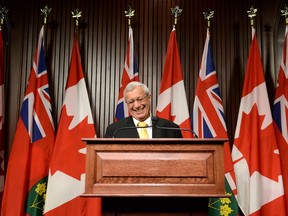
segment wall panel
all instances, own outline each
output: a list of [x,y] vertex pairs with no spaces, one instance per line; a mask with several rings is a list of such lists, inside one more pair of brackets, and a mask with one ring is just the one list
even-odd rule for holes
[[10,55],[8,69],[8,115],[7,119],[8,133],[7,145],[10,149],[17,122],[19,110],[21,104],[32,63],[38,36],[43,18],[40,14],[40,9],[46,4],[53,8],[48,20],[46,35],[46,55],[48,69],[50,73],[55,125],[57,125],[63,100],[63,95],[69,67],[74,31],[74,22],[71,16],[71,10],[78,8],[83,11],[83,17],[80,23],[78,34],[83,67],[98,137],[102,137],[108,124],[112,123],[115,109],[115,102],[117,98],[124,63],[128,34],[127,20],[124,15],[124,10],[127,10],[129,5],[136,10],[136,15],[132,19],[132,25],[134,33],[134,41],[137,60],[139,67],[140,80],[146,83],[151,88],[153,100],[152,105],[153,112],[155,111],[169,37],[172,29],[171,7],[180,6],[183,10],[176,27],[178,43],[187,97],[190,111],[192,110],[199,70],[206,34],[206,22],[203,18],[202,12],[209,8],[215,11],[215,15],[211,22],[211,38],[214,61],[218,75],[226,115],[229,137],[233,138],[241,95],[244,76],[251,37],[251,33],[247,11],[252,4],[259,9],[256,21],[257,37],[260,44],[261,52],[265,55],[263,59],[271,80],[268,87],[273,89],[278,68],[275,63],[279,63],[280,56],[275,54],[279,43],[278,30],[279,23],[284,22],[279,15],[281,0],[275,0],[272,5],[269,0],[259,1],[237,0],[233,1],[225,0],[207,0],[203,1],[179,0],[122,0],[73,0],[69,1],[61,0],[27,0],[25,3],[11,0],[7,6],[9,10],[9,24],[11,28],[8,40],[11,42],[8,46]]

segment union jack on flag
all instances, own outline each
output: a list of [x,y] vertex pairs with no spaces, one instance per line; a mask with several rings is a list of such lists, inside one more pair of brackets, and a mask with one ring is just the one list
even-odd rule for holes
[[[203,53],[201,68],[199,74],[198,82],[194,104],[192,118],[192,123],[194,132],[201,138],[208,138],[219,137],[219,135],[222,139],[224,134],[227,138],[227,132],[224,113],[220,91],[217,78],[216,73],[215,67],[213,63],[212,54],[210,47],[210,34],[207,30],[207,37]],[[218,130],[219,130],[222,129],[220,135]]]
[[115,121],[118,121],[128,116],[129,116],[127,105],[126,105],[123,92],[128,83],[132,81],[139,81],[138,70],[138,68],[134,52],[133,31],[131,26],[129,26],[129,36],[126,54],[125,61],[125,63],[122,75],[122,79],[120,87],[115,116]]
[[[20,113],[20,116],[27,130],[32,142],[34,142],[46,136],[45,127],[46,122],[43,118],[39,118],[39,113],[44,111],[47,115],[50,124],[53,126],[52,113],[51,101],[49,93],[49,88],[47,76],[47,69],[45,60],[45,56],[43,44],[43,37],[40,37],[37,49],[37,53],[34,58],[33,66],[33,70],[30,76],[29,83],[27,87],[25,97],[24,97]],[[43,106],[41,110],[37,110],[35,104],[39,104],[39,100]]]

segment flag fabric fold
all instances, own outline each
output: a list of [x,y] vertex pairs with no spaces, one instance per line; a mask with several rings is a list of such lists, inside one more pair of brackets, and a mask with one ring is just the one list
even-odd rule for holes
[[78,215],[92,216],[102,215],[101,202],[101,198],[84,198],[80,196],[84,192],[85,180],[85,169],[86,147],[81,138],[95,138],[96,134],[88,95],[81,63],[80,55],[77,40],[75,35],[73,46],[71,59],[63,103],[60,116],[54,149],[50,164],[45,209],[45,215]]
[[[280,158],[282,170],[283,180],[285,193],[286,207],[288,204],[288,162],[287,158],[288,152],[288,112],[287,114],[288,106],[288,68],[286,64],[288,63],[288,26],[286,26],[284,44],[282,58],[278,76],[274,102],[273,109],[273,115],[275,132],[280,153]],[[286,211],[288,210],[287,207]],[[288,211],[287,214],[288,216]]]
[[[210,33],[208,28],[207,32],[199,74],[194,103],[192,117],[193,122],[192,123],[194,131],[198,136],[200,138],[224,138],[228,139],[227,129],[225,119],[225,117],[220,90],[218,82],[216,70],[213,62],[211,45],[210,42]],[[235,178],[234,174],[229,141],[224,143],[224,154],[225,180],[225,186],[226,194],[233,196],[230,198],[211,198],[209,201],[209,215],[238,215],[238,204],[231,190],[235,190]]]
[[[5,108],[5,91],[4,72],[4,46],[3,42],[2,29],[0,29],[0,204],[2,203],[4,187],[5,172],[4,167],[5,169],[4,158],[4,150],[5,152],[4,145],[4,122],[5,114],[4,116]],[[0,205],[0,209],[1,211],[1,207]]]
[[[170,34],[164,67],[161,84],[156,111],[156,116],[167,119],[177,124],[182,128],[185,128],[191,130],[191,123],[189,113],[188,106],[184,84],[180,59],[177,42],[176,35],[176,31],[177,30],[173,29]],[[188,131],[182,131],[183,138],[189,138],[194,137],[192,133]]]
[[49,92],[48,75],[45,60],[44,44],[43,39],[44,25],[40,32],[32,69],[29,78],[21,108],[11,152],[7,170],[2,207],[1,215],[5,216],[16,215],[43,215],[43,211],[45,200],[49,162],[52,154],[54,142],[54,126],[52,118],[52,110]]
[[138,70],[138,68],[134,51],[133,31],[131,26],[129,26],[129,35],[128,42],[125,59],[124,68],[123,70],[121,83],[119,91],[118,99],[116,107],[115,121],[118,121],[124,118],[129,116],[129,113],[127,105],[126,105],[123,93],[125,88],[129,82],[135,81],[139,81]]
[[263,216],[278,215],[286,215],[286,210],[282,174],[278,148],[273,125],[273,121],[271,112],[261,59],[255,29],[252,29],[252,41],[250,47],[249,54],[243,88],[239,111],[232,150],[232,157],[236,179],[236,184],[237,192],[236,197],[239,205],[244,215],[259,215]]

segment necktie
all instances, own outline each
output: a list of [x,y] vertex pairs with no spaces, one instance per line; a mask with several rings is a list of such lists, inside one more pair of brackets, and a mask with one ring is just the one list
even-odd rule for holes
[[148,139],[149,137],[148,133],[145,127],[146,127],[148,126],[147,123],[143,122],[139,122],[137,126],[142,127],[143,127],[145,128],[140,128],[139,138],[140,137],[142,139]]

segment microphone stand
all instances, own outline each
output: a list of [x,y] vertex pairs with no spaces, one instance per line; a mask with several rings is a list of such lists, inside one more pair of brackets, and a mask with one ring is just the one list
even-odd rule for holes
[[155,125],[156,128],[166,130],[174,130],[187,131],[192,133],[195,138],[198,138],[198,136],[194,131],[187,128],[184,128],[164,127],[157,125],[158,117],[152,116],[151,118],[153,127]]

